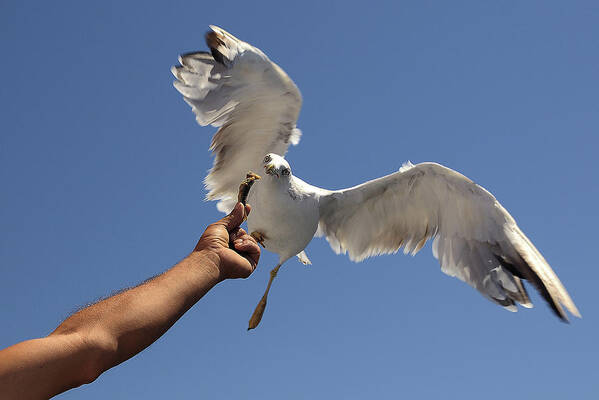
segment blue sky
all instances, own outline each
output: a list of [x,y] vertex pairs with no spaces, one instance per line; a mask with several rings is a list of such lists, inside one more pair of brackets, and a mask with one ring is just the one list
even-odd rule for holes
[[249,280],[225,282],[214,289],[151,348],[100,377],[94,384],[62,394],[58,399],[163,398],[192,399],[422,398],[501,399],[507,398],[590,399],[599,395],[597,285],[596,249],[599,103],[599,5],[593,1],[508,1],[359,3],[355,2],[143,2],[0,2],[0,72],[4,78],[0,95],[0,297],[2,316],[0,347],[47,334],[75,309],[121,288],[135,284],[173,265],[190,251],[206,225],[220,217],[213,203],[204,202],[203,178],[212,161],[207,150],[213,129],[197,127],[192,113],[171,84],[170,67],[184,51],[204,50],[203,33],[214,23],[262,49],[294,78],[305,100],[298,124],[305,136],[287,155],[296,175],[316,185],[330,189],[346,187],[395,171],[404,161],[435,161],[462,172],[494,193],[555,269],[585,317],[566,326],[557,320],[536,293],[531,296],[536,308],[512,314],[494,305],[465,284],[442,274],[428,244],[417,256],[384,256],[357,264],[333,253],[323,239],[314,240],[306,250],[314,264],[308,268],[293,260],[285,265],[271,291],[268,310],[260,327],[249,333],[244,329],[277,258],[264,252],[257,272]]

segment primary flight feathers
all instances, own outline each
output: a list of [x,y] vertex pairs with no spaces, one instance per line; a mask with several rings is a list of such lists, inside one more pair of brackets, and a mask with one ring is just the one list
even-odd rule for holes
[[[457,172],[438,164],[428,163],[413,165],[408,163],[397,172],[348,189],[332,191],[318,188],[304,182],[290,173],[286,178],[277,173],[258,182],[250,192],[254,194],[256,220],[248,220],[248,226],[259,227],[267,248],[279,254],[281,263],[298,252],[295,246],[281,244],[268,235],[294,242],[309,241],[314,234],[324,236],[336,253],[347,253],[355,262],[379,254],[396,252],[400,249],[413,254],[419,251],[428,239],[434,238],[433,253],[439,260],[443,272],[467,282],[489,299],[514,312],[518,303],[525,307],[532,306],[522,282],[526,280],[533,285],[562,320],[568,320],[564,308],[580,318],[579,312],[561,282],[540,253],[518,227],[511,216],[488,191]],[[298,144],[301,132],[295,127],[302,101],[300,93],[291,79],[261,51],[217,27],[212,26],[205,39],[212,53],[192,53],[180,56],[180,65],[171,69],[176,78],[175,86],[193,110],[200,125],[212,125],[219,128],[212,140],[211,149],[215,155],[214,164],[205,180],[209,192],[208,199],[219,200],[219,210],[228,211],[234,203],[239,185],[248,170],[258,171],[286,164],[275,155],[284,156],[290,144]],[[269,207],[283,210],[276,226],[265,221],[269,219],[265,211]],[[263,159],[266,153],[274,153],[267,165]],[[303,216],[287,222],[286,215]]]
[[260,50],[236,38],[218,27],[211,26],[212,31],[206,34],[206,40],[212,53],[191,53],[180,56],[179,61],[181,65],[171,68],[177,80],[173,83],[195,113],[197,121],[202,126],[211,125],[219,128],[212,140],[210,149],[215,155],[214,165],[204,181],[209,191],[207,198],[211,200],[221,200],[220,211],[232,208],[231,203],[236,197],[236,191],[248,170],[260,170],[263,156],[268,153],[285,154],[289,145],[299,143],[301,132],[295,127],[302,102],[301,96],[293,81]]

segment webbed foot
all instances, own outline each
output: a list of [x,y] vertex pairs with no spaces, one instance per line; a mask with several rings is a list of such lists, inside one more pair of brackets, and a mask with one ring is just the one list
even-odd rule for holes
[[265,241],[266,237],[265,235],[258,231],[255,231],[250,234],[251,238],[252,237],[264,248],[265,248],[264,239]]
[[272,283],[278,272],[282,264],[278,264],[270,273],[270,278],[265,292],[255,309],[249,321],[248,331],[257,327],[261,320],[264,313],[266,307],[268,294],[271,287]]

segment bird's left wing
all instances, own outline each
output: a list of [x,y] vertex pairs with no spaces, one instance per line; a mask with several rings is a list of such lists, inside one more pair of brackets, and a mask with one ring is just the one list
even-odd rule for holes
[[214,164],[204,182],[209,190],[207,199],[220,200],[219,209],[225,211],[234,204],[239,184],[249,170],[258,170],[265,154],[272,153],[284,156],[290,143],[297,144],[301,135],[296,124],[302,101],[300,93],[296,86],[283,70],[269,59],[262,51],[242,41],[220,28],[211,25],[211,31],[206,34],[206,42],[212,53],[199,52],[182,55],[179,59],[181,65],[171,68],[176,79],[174,85],[194,111],[198,123],[203,126],[211,125],[219,128],[213,138],[210,148],[215,155]]
[[416,254],[429,238],[434,238],[433,253],[439,259],[443,273],[455,276],[473,286],[489,299],[513,311],[517,302],[528,307],[532,306],[520,279],[525,279],[532,283],[560,318],[568,320],[562,305],[575,315],[580,316],[579,312],[559,279],[543,257],[518,227],[511,216],[488,191],[457,172],[435,163],[424,163],[416,165],[407,164],[398,172],[349,189],[330,192],[323,191],[320,200],[320,212],[319,235],[325,235],[331,246],[338,253],[348,253],[351,259],[357,261],[379,254],[394,253],[403,247],[405,253]]

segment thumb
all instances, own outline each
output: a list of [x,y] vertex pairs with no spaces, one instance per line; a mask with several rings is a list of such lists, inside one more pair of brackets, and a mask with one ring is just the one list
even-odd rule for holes
[[245,214],[245,207],[241,202],[237,202],[230,214],[221,219],[218,223],[224,226],[227,230],[229,232],[239,227],[244,220]]

